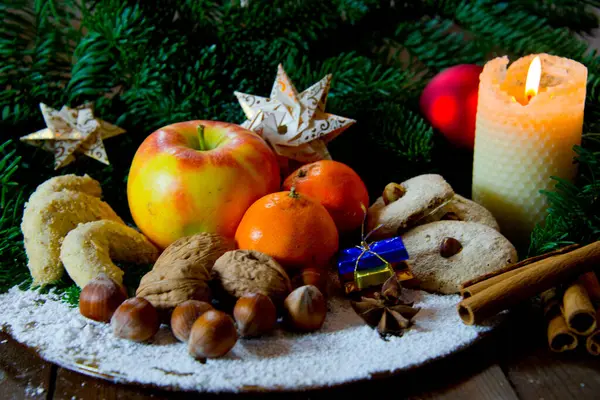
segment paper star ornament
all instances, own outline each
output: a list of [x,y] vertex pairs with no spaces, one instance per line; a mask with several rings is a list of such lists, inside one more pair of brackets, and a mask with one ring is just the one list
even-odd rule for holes
[[332,159],[325,145],[353,124],[354,120],[331,114],[325,112],[325,106],[332,76],[329,74],[318,82],[299,94],[280,63],[278,67],[278,73],[269,98],[234,92],[247,118],[242,126],[258,133],[271,145],[277,154],[301,162],[312,162],[324,159]]
[[54,109],[40,102],[40,108],[47,126],[48,127],[20,138],[20,140],[53,153],[55,157],[55,170],[65,166],[75,160],[75,154],[83,154],[109,166],[109,161],[103,144],[103,140],[126,132],[119,127],[94,117],[92,105],[84,105],[74,108],[64,106],[59,110]]

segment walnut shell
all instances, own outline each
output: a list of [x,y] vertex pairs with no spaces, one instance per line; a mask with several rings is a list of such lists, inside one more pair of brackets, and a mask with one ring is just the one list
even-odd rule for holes
[[226,252],[235,249],[235,241],[213,233],[201,233],[192,236],[180,238],[165,249],[156,262],[152,270],[143,277],[137,290],[136,296],[145,298],[156,308],[160,310],[170,310],[186,300],[210,301],[211,293],[208,283],[211,278],[211,271],[216,260]]
[[281,304],[292,290],[291,281],[284,269],[271,257],[255,250],[235,250],[224,253],[214,264],[212,274],[219,287],[231,296],[238,298],[248,294],[259,293],[270,297],[275,304]]

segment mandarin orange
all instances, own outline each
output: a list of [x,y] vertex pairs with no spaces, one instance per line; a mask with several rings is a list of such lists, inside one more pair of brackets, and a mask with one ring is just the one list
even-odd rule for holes
[[338,250],[339,246],[339,238],[335,223],[325,208],[317,201],[291,190],[269,194],[261,198],[251,205],[244,215],[237,229],[235,238],[240,249],[250,249],[259,251],[273,257],[288,271],[306,267],[325,268]]
[[367,189],[363,181],[355,171],[345,164],[331,160],[323,160],[305,165],[299,168],[286,178],[283,184],[283,190],[289,190],[294,185],[297,192],[311,197],[319,201],[328,211],[332,217],[340,233],[351,231],[359,227],[363,223],[364,213],[361,206],[369,208],[369,197]]

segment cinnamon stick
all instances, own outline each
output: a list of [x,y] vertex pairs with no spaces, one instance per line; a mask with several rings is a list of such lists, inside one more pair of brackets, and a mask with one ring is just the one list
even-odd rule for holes
[[588,336],[596,329],[596,312],[586,290],[578,279],[566,289],[563,298],[562,311],[568,327],[573,332],[583,336]]
[[567,253],[582,246],[578,244],[573,244],[541,255],[531,257],[513,264],[510,264],[502,268],[490,273],[488,273],[462,283],[461,287],[463,289],[494,277],[502,275],[510,271],[516,270],[529,265],[536,262],[553,256],[562,254]]
[[465,299],[474,295],[510,277],[521,273],[525,270],[531,266],[529,265],[525,266],[522,266],[517,269],[513,269],[503,273],[503,274],[494,276],[476,283],[467,287],[461,289],[460,293],[464,300]]
[[[596,356],[600,355],[600,329],[596,329],[591,335],[587,337],[586,344],[586,348],[588,352],[592,355]],[[600,308],[598,308],[596,315],[596,319],[600,318]]]
[[578,339],[576,335],[570,331],[562,314],[560,308],[560,297],[556,288],[552,288],[544,292],[541,296],[544,307],[544,316],[548,322],[547,331],[547,336],[549,348],[555,352],[562,352],[574,349],[578,344]]
[[590,271],[580,276],[578,280],[583,286],[585,288],[590,299],[595,306],[600,306],[600,283],[594,271]]
[[554,352],[562,352],[575,349],[578,345],[578,339],[576,335],[570,331],[563,315],[557,313],[549,322],[547,330],[549,348]]
[[574,278],[594,268],[600,261],[600,240],[586,246],[578,248],[567,253],[555,255],[551,257],[542,259],[532,263],[530,267],[518,274],[511,276],[460,302],[458,306],[458,314],[466,325],[477,324],[498,313],[570,279]]

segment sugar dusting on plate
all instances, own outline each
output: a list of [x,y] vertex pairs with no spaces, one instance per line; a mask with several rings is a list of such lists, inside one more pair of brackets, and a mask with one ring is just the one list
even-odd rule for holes
[[347,299],[332,297],[329,301],[329,310],[326,321],[321,330],[311,334],[294,334],[279,330],[268,336],[255,339],[241,339],[227,356],[201,364],[188,355],[186,345],[175,340],[168,326],[163,325],[157,335],[148,343],[136,343],[113,337],[109,325],[89,320],[81,316],[77,308],[71,308],[60,300],[56,293],[42,294],[34,290],[23,291],[14,286],[9,292],[0,295],[0,326],[5,326],[16,340],[36,349],[46,360],[67,366],[77,364],[76,369],[84,369],[90,373],[120,382],[134,382],[209,392],[236,392],[248,387],[254,387],[296,390],[311,387],[324,387],[367,378],[373,373],[403,370],[451,353],[472,343],[477,337],[492,328],[466,326],[461,321],[455,309],[460,297],[456,295],[443,296],[405,289],[403,295],[422,308],[415,318],[415,324],[402,338],[393,337],[385,341],[356,315]]

